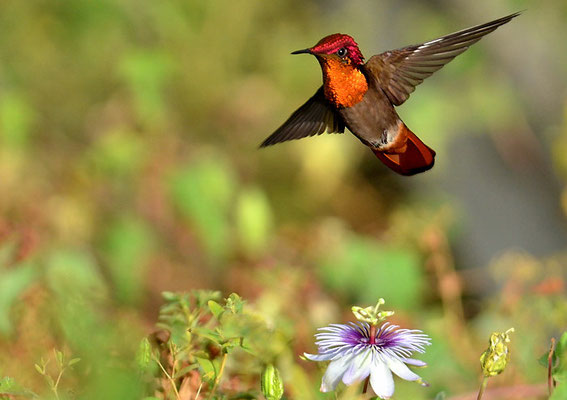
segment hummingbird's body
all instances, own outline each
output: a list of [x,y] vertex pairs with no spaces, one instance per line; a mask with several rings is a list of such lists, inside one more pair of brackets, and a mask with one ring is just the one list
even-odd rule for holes
[[289,140],[321,134],[325,131],[343,133],[345,126],[362,142],[373,150],[377,157],[389,167],[402,175],[411,175],[428,170],[433,166],[435,153],[407,128],[398,115],[394,107],[402,104],[422,81],[483,37],[520,14],[516,13],[488,23],[467,29],[421,44],[390,51],[373,56],[366,63],[354,39],[348,35],[336,34],[325,37],[311,48],[294,52],[292,54],[307,53],[315,55],[321,65],[323,76],[323,86],[279,128],[262,143],[262,147]]

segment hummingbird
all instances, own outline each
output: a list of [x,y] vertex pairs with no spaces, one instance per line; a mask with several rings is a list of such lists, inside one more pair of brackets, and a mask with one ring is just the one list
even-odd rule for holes
[[292,52],[291,54],[312,54],[319,62],[322,70],[323,84],[310,99],[292,114],[276,131],[263,141],[260,147],[266,147],[280,142],[327,133],[343,133],[346,127],[388,167],[399,174],[409,176],[429,170],[433,167],[436,153],[419,139],[405,124],[394,108],[404,103],[419,84],[482,38],[521,14],[518,12],[507,16],[422,43],[384,52],[373,56],[365,64],[363,55],[354,39],[349,35],[337,33],[325,37],[312,47]]

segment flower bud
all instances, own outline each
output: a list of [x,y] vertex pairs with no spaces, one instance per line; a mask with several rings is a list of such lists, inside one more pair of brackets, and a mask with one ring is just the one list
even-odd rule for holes
[[481,366],[483,373],[486,377],[494,376],[500,374],[505,368],[510,356],[507,344],[510,340],[509,334],[514,332],[514,328],[511,328],[503,333],[495,332],[491,335],[488,349],[481,355],[480,360]]
[[284,389],[282,380],[279,371],[272,364],[268,364],[262,373],[261,378],[261,389],[263,394],[267,400],[280,400],[283,395]]

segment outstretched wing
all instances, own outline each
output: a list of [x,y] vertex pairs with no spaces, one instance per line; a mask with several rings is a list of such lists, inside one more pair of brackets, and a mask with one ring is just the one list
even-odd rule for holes
[[382,53],[371,57],[365,65],[366,69],[376,78],[380,86],[394,105],[401,105],[422,81],[441,68],[458,55],[462,53],[470,46],[478,41],[485,35],[492,32],[500,26],[508,22],[520,14],[519,12],[493,21],[456,32],[424,43]]
[[324,96],[322,86],[308,101],[297,110],[271,135],[259,146],[266,147],[281,142],[310,136],[319,135],[326,131],[329,133],[343,133],[345,126],[340,116],[330,106]]

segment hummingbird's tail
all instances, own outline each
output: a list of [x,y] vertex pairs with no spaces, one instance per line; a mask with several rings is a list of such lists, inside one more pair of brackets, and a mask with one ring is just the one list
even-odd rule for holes
[[421,141],[414,133],[409,130],[405,124],[401,123],[399,134],[404,134],[407,138],[406,144],[401,148],[394,151],[385,152],[374,149],[372,150],[380,160],[387,166],[394,171],[402,175],[408,176],[423,172],[432,168],[434,164],[435,152]]

